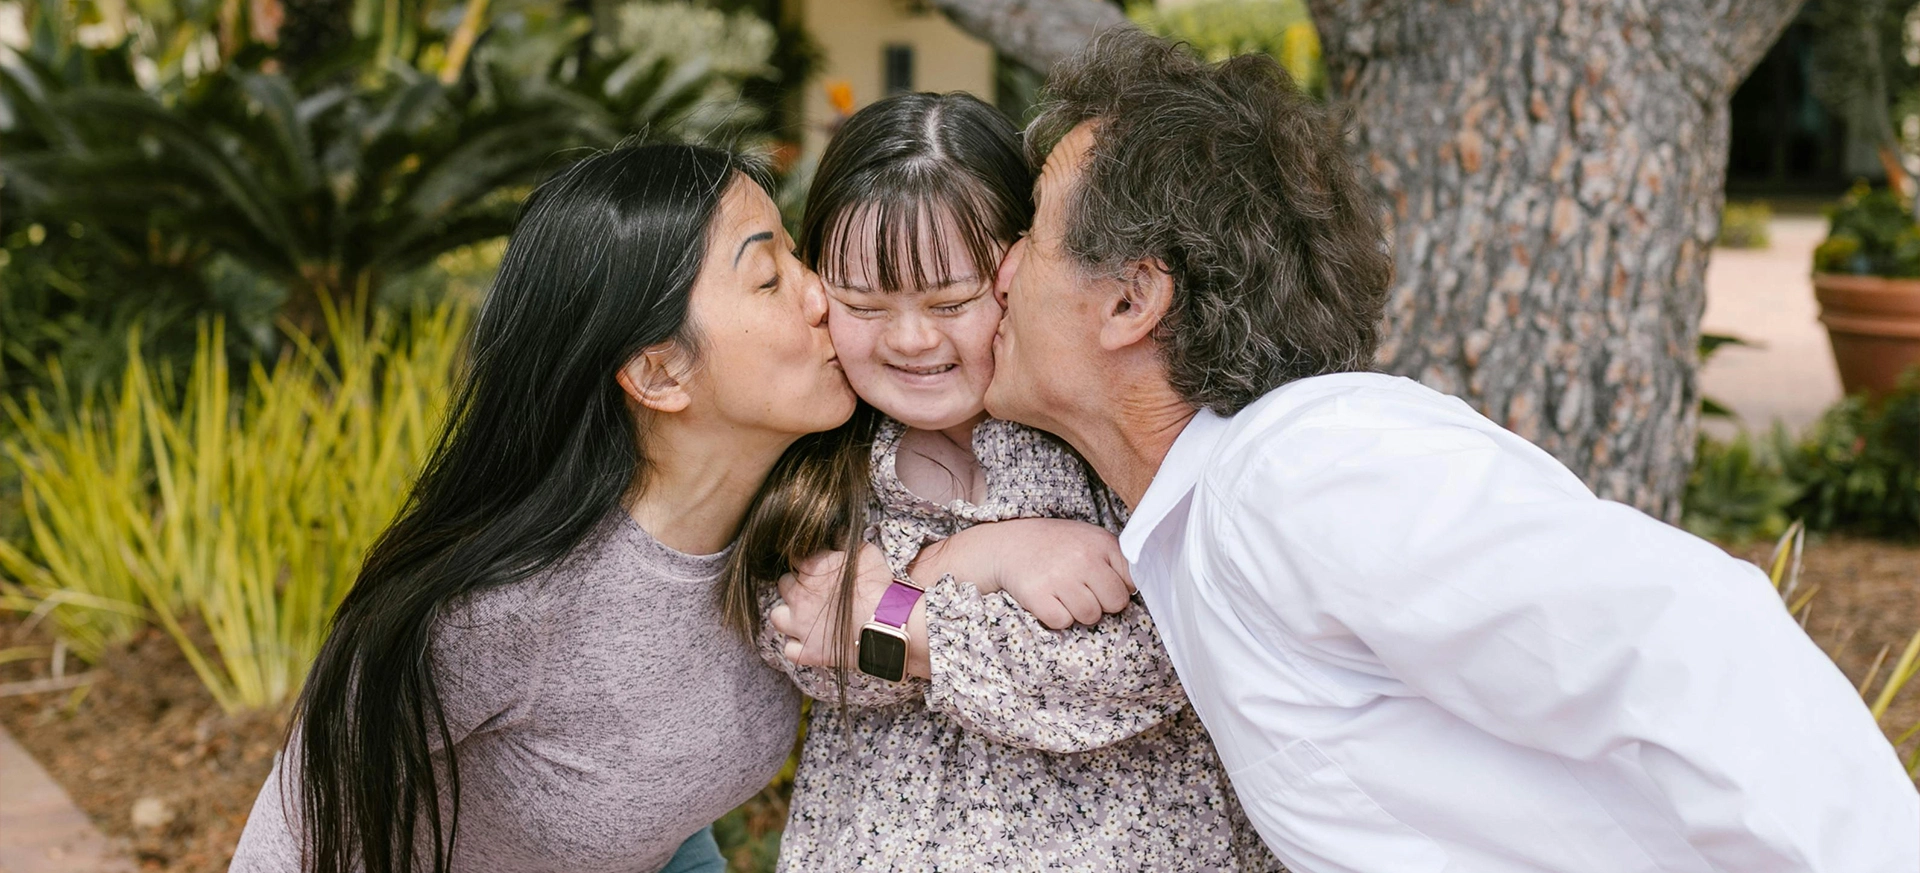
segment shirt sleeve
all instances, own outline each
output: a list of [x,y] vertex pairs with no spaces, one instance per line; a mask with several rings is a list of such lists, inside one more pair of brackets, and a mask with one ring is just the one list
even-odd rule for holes
[[[835,676],[836,671],[828,668],[796,665],[784,656],[784,637],[773,628],[770,616],[773,607],[781,602],[776,593],[771,593],[763,602],[758,647],[764,661],[789,677],[798,689],[808,697],[836,705],[841,701],[841,690]],[[845,671],[845,702],[849,707],[864,708],[888,706],[921,697],[926,689],[926,681],[913,676],[897,683],[869,675],[857,669],[850,668]]]
[[[437,691],[456,752],[463,741],[478,733],[510,729],[528,710],[523,704],[535,693],[531,686],[543,672],[543,614],[536,603],[538,582],[527,582],[477,595],[443,613],[436,623],[430,654],[434,664]],[[302,869],[306,835],[300,810],[302,737],[296,730],[276,760],[244,826],[229,869],[235,873],[295,873]],[[429,746],[437,756],[445,748],[441,736],[429,735]]]
[[974,587],[947,576],[927,592],[928,645],[933,678],[926,692],[927,707],[952,717],[968,729],[1005,744],[1060,754],[1089,751],[1127,739],[1156,726],[1189,705],[1145,608],[1137,602],[1094,625],[1055,630],[1046,627],[1003,592],[983,595]]
[[1464,426],[1316,430],[1203,483],[1224,495],[1206,517],[1216,536],[1199,556],[1250,628],[1285,634],[1328,663],[1398,681],[1458,717],[1510,743],[1620,770],[1622,780],[1638,786],[1713,869],[1799,871],[1910,868],[1917,808],[1914,788],[1851,685],[1788,615],[1763,573],[1712,545],[1617,503],[1597,499],[1545,453],[1512,437]]

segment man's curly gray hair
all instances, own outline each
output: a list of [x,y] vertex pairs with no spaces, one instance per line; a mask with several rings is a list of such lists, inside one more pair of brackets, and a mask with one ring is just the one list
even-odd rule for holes
[[1069,193],[1064,248],[1082,269],[1097,274],[1154,258],[1168,266],[1175,286],[1172,306],[1156,335],[1174,388],[1194,405],[1231,415],[1269,391],[1296,378],[1371,368],[1392,269],[1376,201],[1344,147],[1343,132],[1328,110],[1300,91],[1274,58],[1247,54],[1218,64],[1203,63],[1183,47],[1127,27],[1102,34],[1052,72],[1025,140],[1030,159],[1038,165],[1066,133],[1087,120],[1096,122],[1093,144],[1077,189]]

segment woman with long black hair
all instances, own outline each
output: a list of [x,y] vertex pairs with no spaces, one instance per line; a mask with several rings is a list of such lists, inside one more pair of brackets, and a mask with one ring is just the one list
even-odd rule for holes
[[798,720],[795,691],[722,623],[716,582],[749,504],[782,453],[804,435],[840,426],[855,405],[824,328],[826,302],[818,279],[795,258],[774,204],[750,167],[716,149],[661,145],[619,149],[578,162],[530,197],[472,335],[470,365],[442,438],[406,508],[371,551],[302,692],[289,739],[236,849],[235,871],[639,871],[715,869],[720,859],[703,827],[766,785],[787,758]]

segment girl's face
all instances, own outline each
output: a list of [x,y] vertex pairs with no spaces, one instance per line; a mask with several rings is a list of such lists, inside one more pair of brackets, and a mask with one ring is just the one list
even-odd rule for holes
[[827,321],[834,346],[854,392],[879,410],[912,428],[937,431],[963,425],[984,414],[984,397],[994,371],[992,344],[1003,312],[993,293],[993,266],[975,267],[957,234],[942,230],[947,221],[935,222],[921,231],[920,252],[925,262],[951,265],[948,280],[935,286],[887,290],[878,287],[875,219],[855,219],[846,229],[845,274],[826,287],[832,302]]

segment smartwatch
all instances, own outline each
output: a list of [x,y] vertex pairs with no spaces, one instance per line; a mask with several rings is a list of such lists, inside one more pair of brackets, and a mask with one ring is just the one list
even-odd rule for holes
[[895,578],[880,600],[872,620],[863,626],[858,641],[858,667],[861,672],[895,683],[905,680],[909,636],[905,629],[914,608],[925,592],[905,579]]

